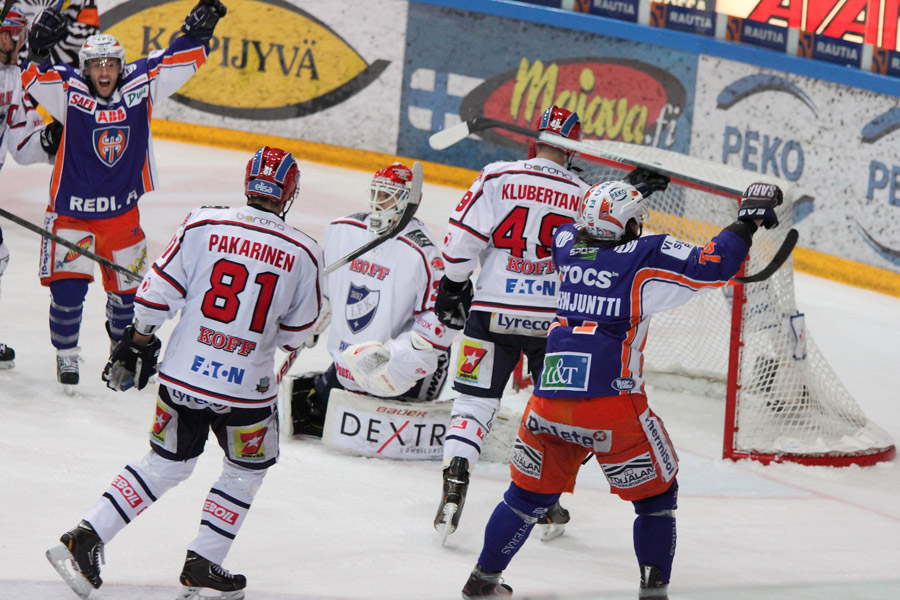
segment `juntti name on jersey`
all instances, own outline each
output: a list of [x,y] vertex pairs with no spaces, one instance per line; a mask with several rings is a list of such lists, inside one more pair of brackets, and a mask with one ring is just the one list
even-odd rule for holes
[[567,311],[580,314],[592,314],[600,316],[616,317],[620,316],[621,306],[621,298],[599,296],[592,294],[575,293],[566,291],[561,291],[557,297],[557,309],[561,311]]
[[83,198],[76,196],[70,196],[69,203],[69,208],[71,212],[90,213],[100,213],[113,212],[131,204],[139,198],[137,191],[132,190],[127,197],[124,202],[118,202],[115,196],[107,197],[87,198]]

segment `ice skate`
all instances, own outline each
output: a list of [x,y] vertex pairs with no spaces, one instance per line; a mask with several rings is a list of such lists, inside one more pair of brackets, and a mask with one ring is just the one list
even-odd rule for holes
[[81,359],[79,355],[80,347],[65,349],[57,349],[57,377],[59,382],[67,394],[73,395],[75,387],[79,382],[79,368],[78,364]]
[[0,342],[0,370],[12,369],[15,365],[15,351],[10,347]]
[[246,586],[246,576],[238,574],[233,575],[222,567],[189,550],[180,577],[180,582],[184,586],[175,600],[242,600],[245,596],[243,591]]
[[501,581],[501,572],[494,573],[483,571],[479,564],[475,566],[462,591],[462,599],[467,600],[477,598],[508,597],[512,597],[512,588]]
[[661,572],[657,567],[650,565],[641,565],[641,581],[639,595],[639,599],[668,600],[667,590],[668,584],[660,582]]
[[98,589],[102,584],[100,576],[100,562],[105,563],[104,552],[104,545],[97,534],[89,523],[82,520],[76,527],[62,535],[60,539],[62,543],[46,552],[46,556],[62,578],[77,595],[87,599],[92,589]]
[[464,504],[469,481],[468,466],[468,460],[461,457],[454,457],[448,466],[443,471],[443,493],[441,503],[434,521],[434,525],[440,536],[442,545],[444,545],[448,536],[455,531],[458,526]]
[[561,536],[565,530],[565,524],[570,521],[570,516],[568,511],[557,502],[554,506],[550,508],[544,517],[540,519],[537,523],[540,530],[540,539],[543,541],[548,541]]

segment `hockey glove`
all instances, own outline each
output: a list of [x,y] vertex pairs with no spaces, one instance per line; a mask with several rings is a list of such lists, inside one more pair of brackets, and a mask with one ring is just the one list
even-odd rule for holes
[[211,39],[218,20],[226,15],[228,9],[218,0],[200,0],[185,19],[181,29],[181,31],[198,41],[205,43]]
[[68,22],[66,17],[57,10],[48,8],[41,11],[35,18],[28,33],[29,61],[39,65],[48,61],[50,57],[50,50],[66,36],[68,31]]
[[135,330],[133,325],[129,325],[126,329],[122,339],[113,350],[109,360],[101,376],[109,388],[118,391],[124,391],[136,386],[139,391],[146,386],[150,377],[157,372],[157,364],[161,346],[160,340],[154,335],[147,345],[141,345],[133,341]]
[[638,167],[629,173],[623,180],[635,187],[642,195],[645,198],[658,191],[663,191],[667,189],[670,179],[669,177],[641,167]]
[[40,142],[43,149],[49,156],[56,156],[61,140],[63,129],[62,123],[58,121],[53,121],[45,126],[40,135]]
[[742,196],[738,214],[738,221],[752,221],[761,220],[763,225],[767,230],[776,227],[779,221],[774,209],[783,203],[783,192],[777,185],[766,183],[754,183],[749,186]]
[[402,335],[383,344],[376,342],[366,342],[350,346],[341,354],[354,379],[368,394],[384,397],[394,397],[399,396],[411,389],[420,379],[434,372],[437,367],[437,356],[431,343],[413,330],[406,335]]
[[320,336],[328,327],[330,323],[332,314],[330,302],[327,298],[323,297],[320,311],[317,319],[314,323],[312,329],[312,334],[304,343],[304,347],[309,348],[313,348],[318,342]]
[[445,276],[440,280],[434,311],[439,321],[449,328],[458,330],[463,328],[467,319],[474,294],[473,287],[470,280],[463,282],[456,282]]

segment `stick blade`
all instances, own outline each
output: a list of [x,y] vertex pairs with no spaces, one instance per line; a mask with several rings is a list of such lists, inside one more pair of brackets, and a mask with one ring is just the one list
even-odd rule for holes
[[435,150],[443,150],[452,146],[466,138],[471,132],[469,126],[469,122],[465,121],[456,125],[446,128],[431,135],[429,139],[429,146]]

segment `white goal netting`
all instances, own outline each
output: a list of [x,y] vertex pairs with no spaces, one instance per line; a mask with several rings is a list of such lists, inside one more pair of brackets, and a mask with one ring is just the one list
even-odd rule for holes
[[[795,301],[792,262],[789,258],[782,268],[764,282],[733,285],[703,293],[682,307],[652,317],[645,354],[645,378],[649,384],[727,398],[724,455],[731,458],[750,457],[764,462],[788,460],[809,464],[868,464],[892,458],[895,450],[890,436],[870,421],[836,376],[807,331]],[[786,199],[778,212],[780,227],[757,231],[744,274],[757,273],[769,263],[792,225],[791,184],[721,165],[656,149],[611,142],[586,142],[577,147],[582,151],[575,163],[590,184],[623,177],[623,169],[638,164],[665,171],[674,178],[668,190],[649,197],[651,215],[645,226],[645,233],[667,233],[701,247],[726,225],[735,220],[740,193],[752,182],[764,179],[781,185]]]

